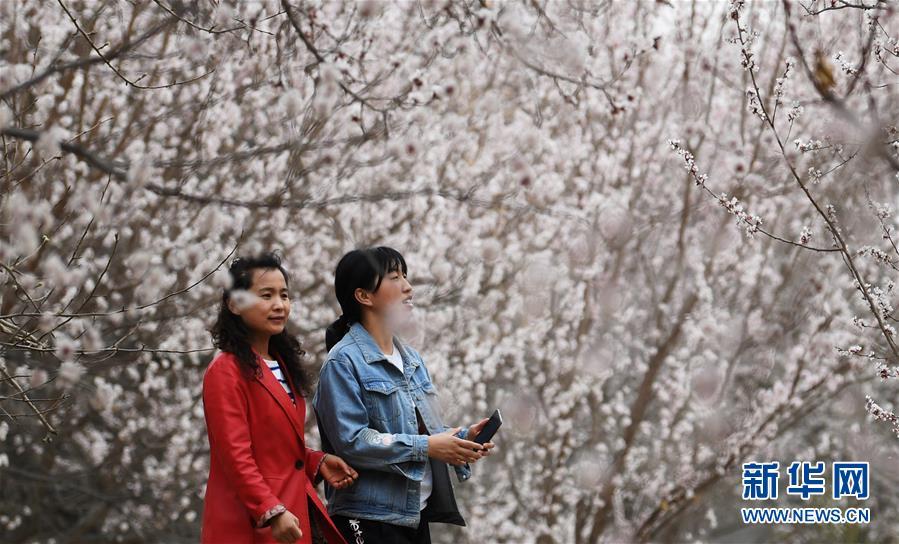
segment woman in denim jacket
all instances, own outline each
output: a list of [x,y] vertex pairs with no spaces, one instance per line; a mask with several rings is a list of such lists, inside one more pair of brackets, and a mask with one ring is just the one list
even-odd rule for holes
[[453,465],[459,482],[465,482],[471,475],[470,464],[491,453],[493,442],[482,445],[473,441],[486,423],[486,418],[467,428],[450,428],[443,424],[436,403],[436,391],[424,362],[418,352],[395,335],[412,310],[412,288],[406,278],[407,266],[401,254],[390,247],[356,249],[343,256],[336,267],[335,289],[343,314],[326,332],[327,355],[313,400],[324,451],[337,454],[359,472],[355,485],[339,489],[326,485],[329,515],[350,543],[430,543],[428,521],[466,525],[456,505],[447,464]]

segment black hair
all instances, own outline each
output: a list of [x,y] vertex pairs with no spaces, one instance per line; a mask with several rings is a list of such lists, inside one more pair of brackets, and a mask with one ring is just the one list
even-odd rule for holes
[[[289,278],[279,256],[271,251],[257,255],[237,258],[228,266],[233,285],[223,291],[220,309],[217,319],[211,330],[214,345],[220,350],[234,354],[246,372],[258,376],[261,372],[249,340],[249,330],[241,317],[231,312],[227,305],[234,290],[247,290],[251,287],[254,269],[267,269],[278,270],[283,274],[286,284],[289,284]],[[299,340],[288,332],[286,326],[284,330],[269,339],[269,349],[273,356],[278,355],[285,365],[294,385],[299,391],[294,392],[305,397],[311,393],[313,379],[312,374],[301,362],[305,353]]]
[[401,270],[404,276],[407,272],[407,266],[404,258],[397,250],[384,246],[356,249],[345,254],[337,264],[335,275],[335,293],[343,314],[326,329],[326,347],[328,351],[341,340],[353,323],[361,321],[362,307],[355,297],[355,289],[360,288],[376,293],[383,279],[388,273]]

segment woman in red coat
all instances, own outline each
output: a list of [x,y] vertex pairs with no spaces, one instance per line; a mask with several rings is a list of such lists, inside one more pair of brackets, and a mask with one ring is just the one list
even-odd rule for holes
[[305,397],[310,391],[312,379],[300,362],[303,352],[297,339],[286,332],[285,326],[290,310],[287,274],[276,254],[264,254],[257,257],[236,259],[229,268],[232,284],[224,293],[218,320],[212,330],[215,345],[221,351],[209,365],[203,380],[203,402],[210,448],[210,468],[203,513],[201,541],[210,544],[269,542],[317,544],[347,544],[330,519],[314,486],[324,479],[337,489],[352,485],[358,474],[339,457],[306,448],[304,435]]

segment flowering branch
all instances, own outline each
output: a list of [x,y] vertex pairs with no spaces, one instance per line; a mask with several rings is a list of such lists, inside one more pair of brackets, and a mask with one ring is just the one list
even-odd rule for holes
[[751,236],[759,232],[777,241],[815,251],[822,252],[839,252],[839,248],[823,248],[807,245],[804,241],[807,237],[801,238],[800,242],[791,241],[771,233],[761,227],[762,220],[758,215],[750,214],[744,210],[743,206],[736,197],[727,198],[727,193],[716,194],[707,187],[708,175],[704,173],[700,173],[696,164],[693,154],[683,147],[679,140],[668,139],[668,143],[673,150],[682,157],[685,167],[693,178],[696,186],[700,187],[717,200],[719,204],[731,214],[735,216],[739,224],[744,226],[747,234]]

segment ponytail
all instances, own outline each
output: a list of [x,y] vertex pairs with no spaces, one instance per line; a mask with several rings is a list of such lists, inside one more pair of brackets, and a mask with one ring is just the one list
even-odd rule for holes
[[351,324],[343,314],[327,328],[325,333],[326,339],[326,350],[330,351],[332,347],[342,339],[348,331]]

